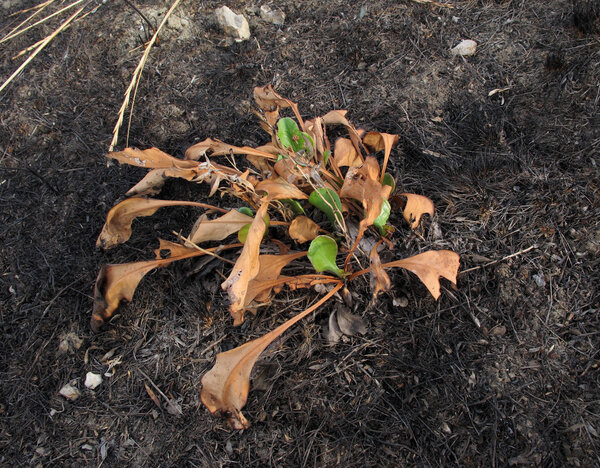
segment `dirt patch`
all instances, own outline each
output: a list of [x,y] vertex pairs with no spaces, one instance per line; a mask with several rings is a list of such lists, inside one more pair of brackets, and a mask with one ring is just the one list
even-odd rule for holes
[[[228,270],[219,263],[191,276],[192,261],[154,272],[144,279],[132,302],[97,336],[88,329],[93,281],[101,265],[149,258],[157,236],[172,238],[172,230],[189,230],[198,213],[194,208],[179,208],[136,221],[132,240],[114,251],[99,252],[93,248],[107,212],[143,174],[134,168],[106,165],[104,157],[124,92],[151,27],[131,6],[96,3],[97,10],[58,36],[0,96],[0,302],[1,351],[0,374],[0,460],[5,465],[258,466],[593,466],[600,462],[598,405],[600,174],[600,43],[597,2],[584,0],[537,3],[509,1],[453,2],[454,10],[412,2],[278,2],[287,17],[281,29],[260,19],[257,5],[229,1],[228,7],[247,15],[253,37],[248,42],[230,43],[211,17],[219,2],[182,3],[149,58],[139,89],[128,143],[141,148],[155,146],[178,157],[194,142],[212,136],[234,144],[260,145],[267,141],[251,111],[252,87],[272,83],[280,93],[299,102],[303,116],[321,115],[332,109],[347,109],[355,125],[401,135],[389,167],[403,189],[432,197],[438,214],[419,235],[401,228],[397,236],[399,256],[428,248],[451,248],[462,255],[458,291],[446,289],[436,304],[412,275],[395,272],[393,292],[370,309],[368,289],[356,289],[357,310],[370,325],[366,335],[328,346],[322,332],[329,308],[300,324],[260,361],[245,412],[254,425],[240,434],[209,415],[199,400],[199,379],[213,364],[215,355],[265,333],[315,297],[286,291],[241,328],[232,328],[219,283]],[[1,44],[0,75],[6,79],[21,62],[10,57],[48,35],[61,23],[55,19]],[[206,188],[169,181],[161,197],[203,200]],[[156,387],[183,408],[181,417],[153,404],[144,385]],[[152,0],[135,4],[155,27],[166,7]],[[452,57],[449,49],[466,37],[479,43],[474,57]],[[57,392],[70,381],[82,391],[82,397],[69,402]],[[82,385],[87,371],[103,375],[103,384],[92,392]],[[2,36],[26,16],[1,15]],[[6,12],[34,5],[30,2],[3,3]],[[402,226],[397,212],[391,221]]]

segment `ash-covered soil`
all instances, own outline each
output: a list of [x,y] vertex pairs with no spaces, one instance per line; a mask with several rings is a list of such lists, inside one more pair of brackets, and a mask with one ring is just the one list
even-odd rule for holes
[[[299,102],[302,114],[309,117],[344,108],[355,125],[401,136],[389,165],[402,190],[430,196],[438,211],[422,230],[412,234],[394,213],[396,256],[407,256],[431,248],[451,248],[462,256],[457,291],[446,285],[437,304],[413,275],[395,270],[393,290],[372,307],[366,282],[355,287],[355,307],[368,323],[368,333],[330,346],[321,333],[334,302],[287,333],[258,363],[245,412],[253,426],[237,433],[209,414],[199,400],[200,378],[213,365],[216,354],[262,335],[314,301],[318,293],[284,291],[240,328],[233,328],[220,284],[229,267],[217,262],[194,274],[192,261],[152,272],[142,281],[134,297],[98,335],[89,330],[93,284],[101,264],[150,259],[158,237],[174,239],[173,231],[188,231],[201,210],[184,206],[135,221],[131,241],[106,253],[93,247],[108,211],[145,172],[132,167],[106,165],[106,155],[121,102],[151,29],[129,2],[86,3],[90,14],[55,38],[0,95],[0,464],[7,466],[499,466],[600,466],[599,316],[600,184],[600,9],[597,0],[503,1],[451,1],[454,9],[411,1],[328,2],[283,0],[274,4],[287,14],[283,28],[263,21],[258,14],[259,3],[232,1],[226,5],[248,17],[252,38],[233,44],[215,24],[212,12],[222,3],[182,1],[150,55],[137,93],[128,144],[141,148],[155,146],[180,158],[189,145],[211,136],[238,145],[258,146],[267,140],[252,112],[252,88],[272,82],[280,94]],[[0,45],[0,75],[4,81],[24,60],[11,57],[50,34],[66,17],[64,13]],[[171,180],[161,198],[205,200],[207,188]],[[8,15],[35,4],[14,0],[0,5],[2,37],[29,14]],[[134,4],[155,28],[170,4],[145,0]],[[463,39],[474,39],[480,46],[473,57],[454,57],[449,50]],[[57,393],[69,381],[81,390],[81,397],[71,402]],[[104,375],[102,384],[93,392],[82,385],[89,371]],[[181,407],[182,415],[169,413],[157,388]],[[162,399],[160,409],[150,399],[146,386]],[[53,2],[39,18],[67,5]],[[121,131],[120,148],[125,146],[126,125]]]

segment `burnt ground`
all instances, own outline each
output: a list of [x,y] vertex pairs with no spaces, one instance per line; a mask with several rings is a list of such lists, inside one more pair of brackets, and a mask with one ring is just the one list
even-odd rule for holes
[[[282,28],[263,22],[256,13],[259,3],[232,1],[227,4],[249,18],[253,39],[230,45],[210,14],[220,3],[183,1],[150,56],[137,94],[129,143],[142,149],[153,145],[181,158],[188,145],[210,136],[235,144],[259,145],[267,141],[252,112],[252,87],[272,83],[280,93],[300,103],[301,112],[308,117],[346,108],[355,125],[401,135],[390,167],[403,190],[428,195],[437,205],[434,221],[443,235],[436,237],[431,220],[420,233],[410,233],[396,212],[395,257],[400,258],[431,248],[450,248],[461,254],[461,271],[456,292],[446,284],[436,304],[414,277],[401,271],[393,272],[394,289],[371,308],[366,283],[355,284],[355,307],[369,325],[367,334],[329,346],[321,333],[333,303],[286,334],[259,362],[244,412],[254,425],[238,433],[207,413],[199,399],[200,377],[213,365],[215,354],[261,335],[316,299],[316,292],[283,293],[240,328],[232,328],[225,297],[218,287],[228,267],[216,263],[193,275],[194,263],[180,263],[147,275],[132,301],[96,336],[89,329],[93,283],[101,264],[149,259],[158,236],[173,240],[172,230],[188,230],[200,211],[181,207],[136,221],[132,241],[106,253],[93,248],[107,212],[144,173],[126,166],[106,166],[105,157],[122,98],[142,51],[138,48],[149,26],[125,1],[90,4],[99,8],[56,38],[0,96],[0,327],[0,463],[5,466],[583,466],[600,466],[599,316],[600,190],[600,7],[597,1],[454,1],[454,10],[405,1],[281,1],[277,3],[288,15]],[[1,44],[0,76],[5,80],[21,62],[10,57],[55,30],[57,19]],[[168,183],[161,198],[203,199],[207,189],[178,181]],[[155,406],[144,387],[157,388],[180,405],[182,416]],[[6,15],[33,4],[17,1],[3,2],[2,35],[24,17]],[[448,50],[465,37],[480,43],[475,57],[453,57]],[[169,5],[150,0],[135,3],[155,25]],[[95,391],[86,390],[82,382],[89,371],[108,375]],[[71,380],[83,395],[71,403],[57,393]]]

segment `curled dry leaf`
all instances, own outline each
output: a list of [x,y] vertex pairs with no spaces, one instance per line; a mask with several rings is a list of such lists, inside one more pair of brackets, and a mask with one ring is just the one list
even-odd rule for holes
[[266,85],[266,86],[254,88],[254,97],[255,101],[258,105],[265,113],[269,122],[277,119],[279,108],[284,108],[291,107],[303,131],[306,131],[304,122],[299,112],[297,104],[290,100],[283,97],[276,93],[271,85]]
[[247,400],[250,384],[249,380],[252,369],[262,352],[277,338],[299,321],[320,307],[342,287],[343,283],[339,281],[335,287],[315,304],[281,325],[269,333],[261,337],[229,351],[220,353],[217,355],[215,364],[211,370],[203,376],[202,383],[201,400],[211,413],[218,413],[228,419],[229,425],[235,429],[249,428],[250,424],[244,416],[241,411]]
[[370,156],[365,159],[364,165],[357,167],[353,167],[348,170],[340,194],[341,197],[352,198],[361,201],[365,211],[365,217],[360,223],[354,246],[352,247],[351,252],[354,250],[362,238],[367,227],[372,225],[379,215],[381,211],[383,203],[383,188],[381,184],[378,180],[379,170],[379,165],[377,161],[374,157]]
[[338,167],[357,167],[361,166],[363,161],[361,156],[358,153],[351,140],[346,138],[338,138],[335,143],[333,157]]
[[296,241],[301,244],[312,240],[318,236],[319,229],[320,229],[318,225],[308,217],[300,215],[293,219],[289,227],[289,236]]
[[292,159],[288,158],[284,158],[276,162],[274,166],[275,172],[285,180],[288,182],[297,186],[301,185],[305,183],[306,178],[310,177],[311,172],[310,167],[296,165]]
[[197,162],[178,159],[171,156],[156,148],[150,148],[145,150],[141,150],[134,148],[127,148],[119,152],[112,152],[106,155],[106,157],[118,160],[119,162],[135,166],[153,169],[170,168],[190,169],[198,166]]
[[254,189],[258,192],[262,191],[267,192],[269,200],[294,199],[308,199],[308,196],[294,185],[293,185],[280,177],[273,179],[269,179],[259,182]]
[[255,278],[249,282],[245,300],[245,306],[249,305],[254,300],[260,302],[264,302],[268,300],[271,294],[272,289],[271,282],[279,277],[282,269],[289,263],[294,260],[305,256],[308,252],[296,252],[291,254],[279,255],[269,255],[267,254],[259,256],[259,271]]
[[346,117],[347,111],[345,110],[334,110],[329,112],[322,117],[323,123],[326,125],[341,125],[345,126],[349,134],[352,143],[356,151],[358,157],[362,164],[363,158],[360,150],[361,140],[361,131],[357,130],[349,121]]
[[[207,252],[189,248],[163,240],[160,240],[160,247],[155,251],[158,258],[154,260],[122,264],[110,264],[102,266],[96,281],[94,293],[94,301],[90,325],[93,331],[98,331],[104,322],[110,318],[123,300],[130,302],[139,283],[146,274],[153,269],[165,266],[175,261],[203,255]],[[160,258],[160,251],[168,250],[172,255],[168,258]],[[235,244],[227,247],[240,246]],[[211,252],[216,248],[206,250]]]
[[194,206],[211,209],[215,209],[221,211],[221,209],[213,206],[202,203],[182,201],[158,200],[134,197],[124,200],[113,207],[109,212],[102,231],[97,240],[96,246],[108,249],[125,242],[129,239],[132,233],[131,224],[134,219],[138,217],[144,217],[153,215],[159,208],[170,206]]
[[398,135],[376,132],[367,132],[363,138],[363,143],[374,151],[384,150],[384,160],[381,172],[381,177],[380,181],[382,182],[384,177],[392,147],[396,145],[399,139]]
[[192,146],[186,150],[185,156],[185,160],[198,160],[205,155],[208,150],[212,150],[212,156],[232,154],[249,154],[262,157],[269,159],[275,159],[274,155],[264,151],[245,146],[243,147],[237,147],[226,143],[216,139],[207,138],[207,139]]
[[237,232],[243,227],[253,221],[252,217],[233,209],[223,215],[213,220],[208,220],[204,217],[199,219],[192,229],[189,238],[193,243],[197,244],[208,241],[217,241],[225,239],[228,236]]
[[175,167],[156,169],[151,170],[133,187],[127,192],[126,196],[145,195],[150,195],[159,193],[167,178],[181,178],[189,181],[198,182],[210,182],[217,178],[225,179],[232,176],[237,176],[241,174],[239,171],[228,167],[207,162],[196,163],[196,167],[190,168],[181,168]]
[[377,249],[381,242],[380,240],[372,249],[370,253],[370,284],[373,296],[373,304],[378,296],[381,292],[388,292],[391,288],[391,281],[388,275],[382,266],[380,258]]
[[439,278],[444,277],[456,287],[457,275],[460,264],[460,256],[454,252],[447,250],[441,250],[439,251],[428,251],[412,257],[383,264],[383,268],[400,267],[410,271],[417,275],[422,282],[437,301],[440,295],[440,285]]
[[244,319],[244,308],[245,298],[249,282],[257,276],[260,267],[259,260],[259,254],[260,246],[266,227],[264,219],[269,203],[265,201],[258,210],[252,222],[243,248],[228,278],[221,285],[222,289],[227,291],[230,301],[230,312],[234,320],[234,325],[240,325]]
[[400,195],[407,198],[406,204],[404,208],[403,215],[405,219],[409,224],[412,229],[415,229],[419,224],[423,214],[429,214],[432,218],[434,214],[434,204],[430,199],[424,196],[415,194],[405,193],[401,193]]

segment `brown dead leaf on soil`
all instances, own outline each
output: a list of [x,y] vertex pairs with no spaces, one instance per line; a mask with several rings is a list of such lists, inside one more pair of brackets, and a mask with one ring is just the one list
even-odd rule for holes
[[134,219],[138,217],[144,217],[153,215],[158,209],[168,206],[193,206],[222,211],[222,209],[207,204],[187,201],[155,200],[156,199],[138,198],[135,197],[124,200],[113,207],[108,214],[103,228],[96,242],[96,247],[101,247],[104,249],[109,249],[128,240],[132,233],[131,225]]
[[358,167],[362,165],[363,161],[362,157],[358,153],[351,140],[346,138],[338,138],[335,143],[333,157],[338,167]]
[[301,244],[312,240],[318,236],[319,229],[320,229],[318,225],[308,217],[300,215],[293,219],[290,224],[288,232],[290,237],[296,241]]
[[258,183],[255,188],[256,192],[266,191],[268,200],[294,199],[298,200],[303,199],[308,199],[308,196],[294,185],[280,177],[278,178],[265,180]]
[[433,217],[435,208],[433,202],[427,197],[420,195],[408,193],[401,193],[400,196],[406,197],[407,201],[403,211],[403,215],[405,219],[409,224],[412,229],[415,229],[419,224],[423,214],[428,214]]
[[384,160],[381,171],[380,182],[382,182],[387,166],[392,147],[396,145],[399,140],[399,136],[396,135],[378,132],[367,132],[363,138],[363,143],[374,151],[384,150]]
[[188,161],[175,158],[167,154],[156,148],[150,148],[145,150],[141,150],[134,148],[127,148],[122,151],[108,153],[105,157],[115,159],[121,163],[152,169],[171,168],[190,169],[198,167],[198,163],[193,161]]
[[247,400],[250,384],[250,375],[254,366],[260,355],[272,342],[296,323],[317,309],[338,291],[344,284],[338,280],[338,284],[327,294],[316,303],[272,331],[261,337],[248,342],[241,346],[226,352],[218,353],[213,368],[202,377],[202,383],[201,400],[211,413],[218,413],[226,417],[229,425],[235,429],[249,428],[250,424],[241,411]]
[[208,241],[217,241],[222,240],[237,232],[246,225],[252,223],[253,218],[237,210],[233,209],[223,215],[213,220],[207,220],[206,217],[201,217],[192,228],[188,237],[193,243],[198,244]]
[[452,251],[446,250],[441,250],[437,251],[429,251],[404,259],[383,264],[384,268],[400,267],[415,273],[436,300],[439,298],[441,285],[438,278],[443,277],[456,286],[457,276],[460,263],[460,258],[458,254]]
[[256,277],[259,271],[259,254],[260,246],[266,228],[266,224],[264,218],[268,208],[269,202],[263,202],[256,214],[249,229],[245,244],[228,278],[221,285],[222,289],[227,291],[230,301],[230,312],[234,320],[234,325],[240,325],[244,320],[244,308],[245,298],[249,282]]
[[374,304],[378,295],[382,292],[388,292],[391,288],[391,280],[383,267],[377,250],[382,241],[379,241],[372,249],[370,253],[370,284],[373,296],[372,303]]

